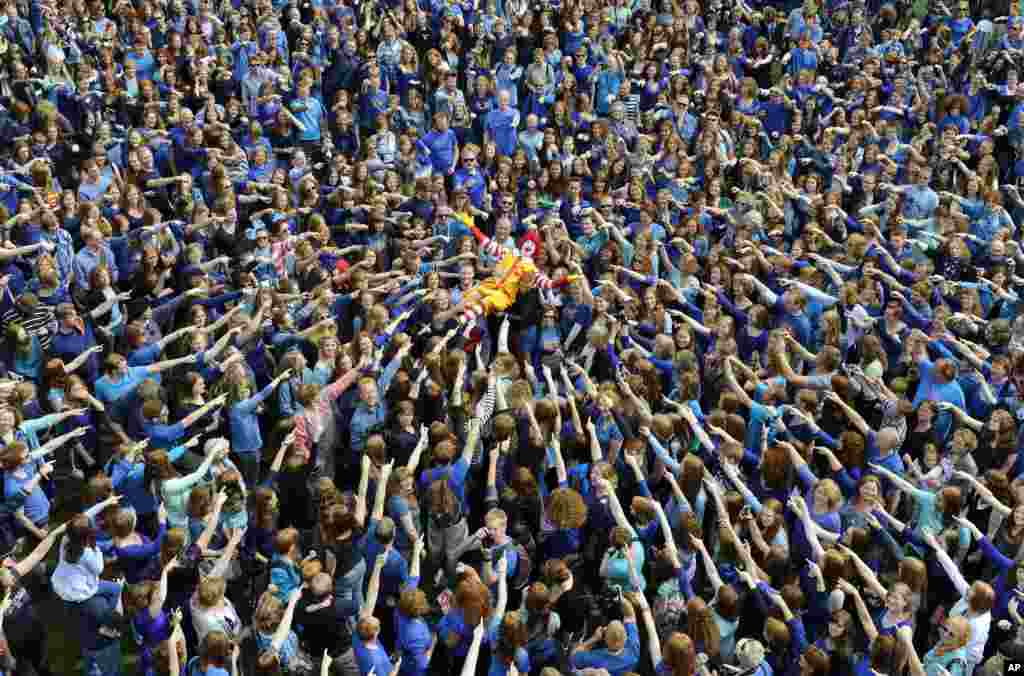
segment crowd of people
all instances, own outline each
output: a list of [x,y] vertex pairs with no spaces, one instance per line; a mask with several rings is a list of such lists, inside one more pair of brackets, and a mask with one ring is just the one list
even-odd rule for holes
[[1017,0],[927,1],[511,0],[2,0],[0,39],[0,676],[229,676],[264,674],[527,676],[996,676],[1024,663],[1024,270],[1024,82],[1024,20]]

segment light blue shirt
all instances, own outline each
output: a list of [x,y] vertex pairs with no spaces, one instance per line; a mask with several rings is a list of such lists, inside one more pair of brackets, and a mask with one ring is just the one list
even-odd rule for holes
[[98,250],[94,251],[88,247],[83,247],[75,257],[73,265],[76,286],[83,290],[91,290],[90,278],[93,271],[102,264],[106,266],[110,274],[111,284],[116,284],[118,280],[118,270],[114,256],[107,244],[101,244]]

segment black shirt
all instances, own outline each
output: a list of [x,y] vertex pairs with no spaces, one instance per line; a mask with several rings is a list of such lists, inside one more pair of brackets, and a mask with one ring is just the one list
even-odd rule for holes
[[308,653],[312,655],[321,655],[326,651],[335,657],[351,648],[352,638],[346,618],[337,613],[332,599],[325,608],[309,612],[309,607],[319,603],[324,599],[317,599],[305,593],[300,600],[296,609],[295,622],[303,628],[302,638]]

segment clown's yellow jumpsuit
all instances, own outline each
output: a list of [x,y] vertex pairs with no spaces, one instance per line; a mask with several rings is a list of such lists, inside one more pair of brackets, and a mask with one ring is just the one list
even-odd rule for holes
[[484,234],[474,225],[469,225],[470,229],[481,244],[482,250],[494,257],[500,257],[494,275],[468,290],[464,296],[464,320],[469,320],[507,310],[515,301],[525,276],[533,274],[533,285],[542,288],[554,288],[562,286],[574,280],[576,275],[566,276],[558,280],[553,280],[538,271],[530,256],[517,250],[502,246]]

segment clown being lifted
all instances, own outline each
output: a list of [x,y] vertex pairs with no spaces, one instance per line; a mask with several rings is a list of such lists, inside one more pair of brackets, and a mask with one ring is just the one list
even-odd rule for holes
[[470,229],[481,245],[481,250],[491,256],[499,259],[493,275],[465,292],[460,308],[462,314],[459,323],[465,325],[467,331],[474,326],[477,318],[507,310],[516,300],[520,289],[535,287],[547,289],[561,287],[575,280],[578,275],[568,275],[556,280],[552,280],[539,271],[533,261],[536,245],[532,239],[523,240],[521,248],[509,248],[499,244],[484,234],[474,225],[469,225]]

